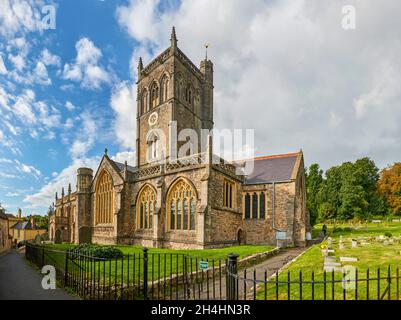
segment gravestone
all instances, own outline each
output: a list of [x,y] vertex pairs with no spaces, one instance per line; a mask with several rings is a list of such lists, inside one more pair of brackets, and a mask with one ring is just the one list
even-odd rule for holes
[[57,229],[55,233],[54,243],[57,244],[58,244],[62,243],[61,234],[61,230],[59,229]]
[[332,246],[333,241],[331,237],[329,237],[328,236],[327,241],[328,248],[331,248]]
[[343,262],[357,262],[358,260],[357,258],[351,257],[340,257],[340,261]]
[[342,241],[339,245],[339,249],[342,250],[346,249],[345,248],[345,246],[343,242]]
[[352,240],[351,242],[351,246],[352,248],[356,248],[357,246],[357,241],[356,240]]
[[83,226],[79,228],[79,244],[87,243],[91,243],[91,228],[86,226]]
[[36,245],[37,243],[37,245],[41,244],[42,240],[42,239],[41,235],[37,234],[35,237],[34,241]]

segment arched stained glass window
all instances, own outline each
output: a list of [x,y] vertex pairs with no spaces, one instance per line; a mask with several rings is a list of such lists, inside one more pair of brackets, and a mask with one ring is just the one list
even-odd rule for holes
[[191,185],[183,179],[180,179],[174,184],[169,192],[168,197],[167,203],[170,203],[169,209],[167,213],[168,225],[170,230],[195,230],[196,218],[196,195],[195,191]]
[[153,188],[148,185],[146,185],[141,191],[137,199],[137,229],[151,229],[152,227],[153,216],[155,207],[156,199],[156,193]]

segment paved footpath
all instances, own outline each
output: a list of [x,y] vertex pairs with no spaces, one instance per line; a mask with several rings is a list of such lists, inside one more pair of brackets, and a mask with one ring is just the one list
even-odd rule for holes
[[23,254],[12,251],[11,252],[0,256],[0,300],[73,300],[77,298],[68,294],[62,289],[48,290],[44,290],[41,285],[42,275],[27,263]]
[[[247,268],[247,278],[253,278],[253,271],[256,270],[256,280],[264,280],[265,270],[268,278],[274,274],[281,268],[289,262],[298,256],[310,247],[296,247],[292,248],[282,249],[277,255],[273,256],[262,262],[254,266]],[[226,280],[224,274],[221,281],[222,293],[221,299],[225,299],[226,287]],[[244,281],[239,281],[239,286],[238,291],[241,300],[243,297]],[[220,298],[219,291],[220,282],[216,280],[214,284],[216,292],[216,298],[219,299]],[[253,283],[247,282],[247,295],[252,293],[253,287]],[[209,281],[209,296],[211,299],[213,288],[213,281]],[[207,292],[205,288],[201,294],[201,299],[207,299]],[[244,276],[243,270],[239,270],[239,276],[242,277]],[[206,286],[204,284],[204,289]]]

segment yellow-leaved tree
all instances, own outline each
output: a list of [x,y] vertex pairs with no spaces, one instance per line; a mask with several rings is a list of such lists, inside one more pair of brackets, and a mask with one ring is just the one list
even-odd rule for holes
[[393,214],[401,215],[401,163],[396,163],[390,167],[383,169],[380,175],[380,178],[378,182],[378,191],[387,202]]

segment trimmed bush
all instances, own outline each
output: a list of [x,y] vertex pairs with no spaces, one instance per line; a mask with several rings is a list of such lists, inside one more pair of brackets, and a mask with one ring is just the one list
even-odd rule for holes
[[109,259],[117,259],[122,257],[123,255],[122,251],[112,246],[103,246],[88,244],[82,244],[75,248],[74,248],[73,252],[98,258]]

